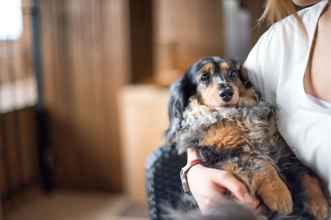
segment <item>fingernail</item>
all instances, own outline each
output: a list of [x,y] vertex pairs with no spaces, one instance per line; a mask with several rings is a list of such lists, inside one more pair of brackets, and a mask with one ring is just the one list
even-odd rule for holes
[[245,200],[248,202],[254,202],[254,200],[252,196],[248,194],[245,194]]
[[254,200],[254,204],[255,208],[258,208],[260,205],[261,204],[259,200],[255,199]]
[[250,195],[247,195],[246,197],[248,202],[249,202],[256,207],[259,203],[259,201],[255,198]]

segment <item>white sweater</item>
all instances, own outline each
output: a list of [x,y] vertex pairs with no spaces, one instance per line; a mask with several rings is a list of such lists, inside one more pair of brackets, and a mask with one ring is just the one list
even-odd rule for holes
[[306,94],[304,88],[304,76],[308,61],[311,47],[315,34],[319,18],[323,10],[328,4],[328,0],[324,0],[309,8],[300,11],[299,15],[302,19],[307,30],[308,38],[305,38],[297,20],[292,15],[273,25],[259,40],[250,53],[244,65],[249,70],[249,77],[255,86],[259,89],[266,100],[275,104],[278,106],[278,125],[281,133],[285,139],[301,161],[307,165],[320,175],[327,184],[330,193],[331,191],[331,110],[330,106],[315,99]]

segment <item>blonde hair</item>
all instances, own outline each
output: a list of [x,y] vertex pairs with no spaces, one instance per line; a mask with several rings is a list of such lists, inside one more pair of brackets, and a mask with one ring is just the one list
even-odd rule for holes
[[267,1],[264,12],[263,13],[259,20],[260,23],[266,22],[269,26],[270,25],[290,15],[293,15],[296,19],[303,34],[307,41],[308,34],[307,36],[307,31],[303,22],[301,18],[298,16],[295,4],[290,0],[267,0]]
[[296,10],[295,6],[291,0],[267,0],[266,6],[264,11],[260,19],[260,22],[267,22],[268,24],[272,24],[280,20],[285,17],[290,15],[294,15],[296,18],[300,20],[296,12]]

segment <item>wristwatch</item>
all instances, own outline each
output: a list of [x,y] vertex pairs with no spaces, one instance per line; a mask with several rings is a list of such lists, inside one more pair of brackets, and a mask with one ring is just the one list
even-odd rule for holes
[[185,193],[189,193],[190,191],[190,190],[187,178],[187,174],[190,169],[195,166],[199,164],[202,164],[202,160],[198,159],[196,159],[192,161],[183,167],[180,172],[180,177],[182,185],[182,188]]

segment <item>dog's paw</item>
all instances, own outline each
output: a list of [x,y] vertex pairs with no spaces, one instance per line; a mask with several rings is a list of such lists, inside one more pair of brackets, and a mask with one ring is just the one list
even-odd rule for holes
[[271,183],[268,185],[264,186],[263,192],[261,196],[263,201],[267,207],[274,211],[284,215],[287,215],[293,212],[293,202],[291,194],[286,185],[282,182],[279,182],[275,183]]
[[308,201],[307,207],[306,207],[308,212],[317,220],[323,220],[327,219],[329,212],[329,208],[328,203],[324,197],[322,198],[315,198],[312,200]]
[[303,175],[301,181],[302,181],[302,185],[306,198],[305,204],[305,208],[309,214],[310,214],[317,220],[322,220],[327,219],[329,212],[329,204],[327,199],[323,192],[319,183],[318,179],[312,176],[308,175]]
[[261,173],[257,175],[255,181],[257,187],[256,192],[260,197],[266,206],[273,211],[283,215],[287,215],[293,212],[293,202],[291,193],[286,185],[273,166],[267,165]]

